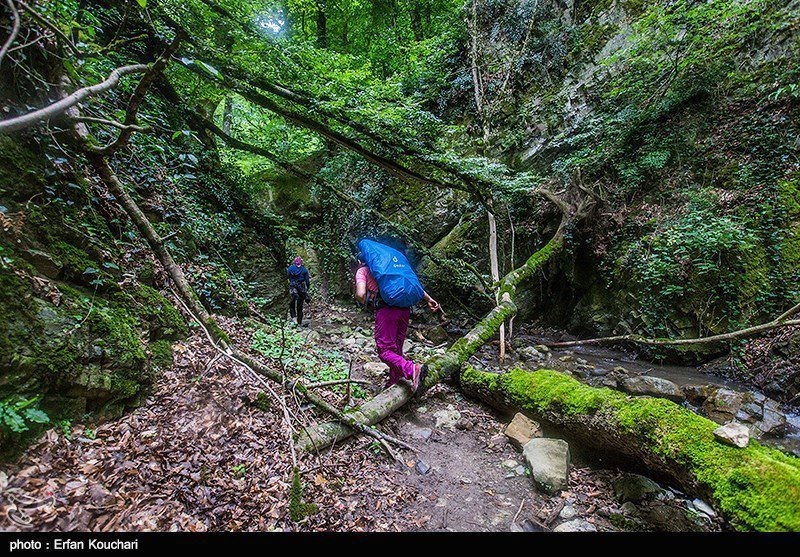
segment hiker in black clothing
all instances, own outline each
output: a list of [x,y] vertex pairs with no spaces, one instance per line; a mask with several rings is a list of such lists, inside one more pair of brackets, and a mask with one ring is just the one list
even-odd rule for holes
[[302,325],[303,317],[303,306],[305,302],[311,302],[308,292],[310,285],[310,278],[308,270],[303,266],[301,257],[296,257],[293,264],[287,268],[287,273],[289,284],[289,292],[291,297],[290,306],[290,315],[292,319],[296,319],[298,325]]

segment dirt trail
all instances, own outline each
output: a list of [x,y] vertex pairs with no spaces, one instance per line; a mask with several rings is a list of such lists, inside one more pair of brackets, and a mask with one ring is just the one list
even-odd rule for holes
[[[567,489],[558,495],[548,496],[536,490],[520,452],[509,443],[503,432],[510,417],[501,415],[482,404],[464,397],[449,385],[438,385],[383,422],[381,427],[417,448],[417,455],[406,453],[405,467],[397,466],[397,479],[418,492],[418,496],[401,510],[415,518],[406,529],[429,531],[546,531],[566,522],[580,521],[582,526],[603,531],[626,529],[652,529],[641,516],[621,517],[634,514],[629,505],[625,511],[613,495],[612,481],[620,475],[620,470],[595,468],[580,460],[573,460]],[[386,378],[367,369],[379,362],[372,338],[371,315],[336,306],[316,310],[306,331],[318,346],[340,351],[352,360],[353,377],[369,380],[378,387]],[[420,360],[444,348],[445,344],[435,346],[424,338],[412,321],[405,349],[409,357]],[[668,515],[685,513],[678,504],[666,503]],[[692,528],[692,524],[680,524],[685,528]]]

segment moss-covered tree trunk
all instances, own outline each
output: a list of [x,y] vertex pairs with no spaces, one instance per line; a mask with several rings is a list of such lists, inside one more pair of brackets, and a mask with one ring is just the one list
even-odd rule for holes
[[482,372],[468,366],[460,375],[460,384],[465,393],[498,408],[519,410],[533,418],[562,430],[565,434],[601,451],[615,453],[634,459],[649,470],[673,478],[685,491],[709,499],[736,528],[744,530],[779,531],[800,531],[800,460],[752,441],[747,448],[741,449],[723,444],[715,439],[713,432],[719,425],[670,401],[647,397],[632,397],[613,390],[592,388],[564,374],[549,370],[529,371],[516,369],[504,374]]
[[[466,335],[455,342],[442,356],[433,358],[427,362],[428,372],[424,388],[429,388],[447,376],[456,373],[465,362],[484,344],[497,334],[502,324],[516,313],[517,308],[513,301],[513,295],[518,285],[524,280],[530,277],[563,248],[564,240],[564,230],[567,220],[567,212],[564,219],[551,240],[542,248],[536,252],[519,268],[506,275],[500,283],[500,300],[497,306],[475,325]],[[408,402],[413,394],[406,386],[398,384],[383,391],[375,397],[349,413],[359,423],[373,425],[381,421]],[[308,428],[302,432],[296,445],[299,449],[308,451],[319,450],[328,446],[353,434],[355,430],[340,422],[327,422]]]

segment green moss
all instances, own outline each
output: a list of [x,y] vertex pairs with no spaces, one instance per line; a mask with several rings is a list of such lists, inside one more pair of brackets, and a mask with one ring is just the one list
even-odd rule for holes
[[182,315],[170,301],[153,288],[145,285],[137,285],[115,295],[115,299],[119,306],[133,312],[139,320],[142,327],[146,327],[150,332],[151,339],[159,339],[163,338],[176,339],[185,337],[188,333],[188,329]]
[[778,188],[779,204],[786,217],[785,230],[786,232],[780,246],[781,259],[788,275],[795,280],[800,276],[800,176],[794,179],[781,181]]
[[263,392],[259,392],[253,404],[254,406],[264,412],[269,412],[271,408],[271,401],[268,395]]
[[44,182],[45,170],[42,158],[14,138],[9,136],[0,136],[0,194],[17,199],[26,199],[37,192]]
[[[80,284],[87,284],[96,278],[111,279],[110,275],[102,270],[102,264],[91,258],[87,252],[71,244],[64,241],[57,241],[50,246],[50,252],[63,266],[62,273],[65,278],[72,280]],[[97,271],[92,274],[85,274],[88,269],[94,269]]]
[[293,478],[290,493],[290,500],[289,505],[290,517],[293,522],[298,522],[309,516],[317,513],[318,509],[317,505],[307,503],[303,501],[303,490],[298,467],[293,468]]
[[710,494],[717,506],[736,528],[744,530],[779,531],[800,531],[800,460],[753,441],[743,450],[716,442],[713,432],[719,425],[669,401],[645,397],[630,397],[614,390],[589,387],[563,374],[549,370],[541,370],[531,373],[518,368],[506,374],[494,376],[468,368],[462,376],[462,381],[477,382],[494,391],[500,391],[522,410],[535,414],[551,411],[569,415],[601,416],[606,426],[634,433],[646,443],[644,449],[665,463],[665,468],[685,470],[699,489]]
[[172,348],[172,342],[163,338],[162,340],[154,341],[150,343],[148,349],[150,353],[150,361],[153,366],[160,369],[167,369],[173,366],[174,360]]

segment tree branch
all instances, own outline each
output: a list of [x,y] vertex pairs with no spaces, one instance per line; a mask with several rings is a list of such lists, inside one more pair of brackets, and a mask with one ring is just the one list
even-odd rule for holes
[[10,34],[0,50],[0,63],[5,56],[9,48],[16,38],[20,29],[20,16],[18,10],[14,4],[14,0],[6,0],[6,3],[11,13],[12,29]]
[[26,128],[34,124],[60,116],[68,110],[84,100],[91,97],[108,91],[118,85],[123,74],[140,73],[147,71],[149,66],[142,64],[134,64],[114,69],[106,80],[97,84],[79,89],[66,97],[48,106],[20,116],[0,121],[0,134],[9,134]]
[[800,320],[792,320],[788,318],[800,313],[800,303],[770,322],[723,334],[705,337],[690,339],[649,338],[638,335],[623,335],[580,340],[551,343],[543,343],[552,347],[563,347],[609,343],[627,341],[650,346],[682,346],[704,344],[742,339],[772,330],[785,327],[800,326]]

